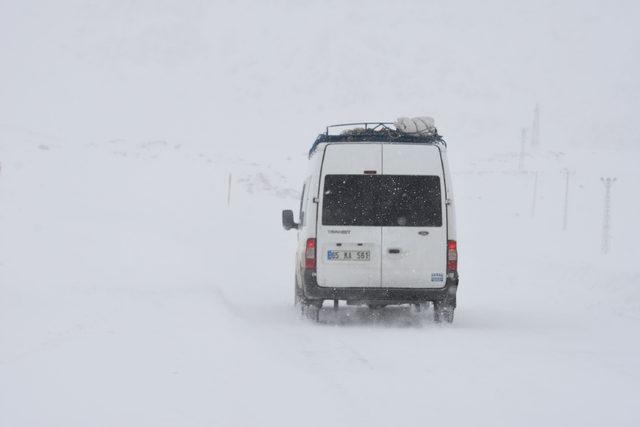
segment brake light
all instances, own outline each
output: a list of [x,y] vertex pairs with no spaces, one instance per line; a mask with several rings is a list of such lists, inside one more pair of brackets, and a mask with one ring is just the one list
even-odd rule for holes
[[458,258],[457,247],[457,242],[453,240],[449,240],[447,246],[448,250],[447,251],[447,273],[449,274],[453,273],[454,277],[457,273],[457,262]]
[[310,238],[306,240],[305,259],[305,269],[311,269],[316,270],[316,238]]

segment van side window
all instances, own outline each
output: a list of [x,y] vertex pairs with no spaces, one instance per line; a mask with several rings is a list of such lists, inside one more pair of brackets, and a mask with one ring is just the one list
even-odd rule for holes
[[307,188],[306,181],[303,185],[303,187],[301,195],[299,211],[299,219],[301,227],[304,223],[304,213],[305,213],[303,209],[305,197],[306,196]]
[[306,219],[309,203],[310,198],[312,197],[310,189],[311,189],[311,177],[308,177],[305,183],[306,189],[306,193],[304,196],[302,208],[303,218],[301,219],[301,223],[304,227],[307,223]]

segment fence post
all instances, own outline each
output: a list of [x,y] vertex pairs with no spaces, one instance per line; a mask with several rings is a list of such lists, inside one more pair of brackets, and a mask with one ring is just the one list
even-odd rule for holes
[[602,239],[602,251],[604,254],[608,254],[610,247],[610,200],[611,187],[617,178],[611,178],[609,177],[605,178],[601,177],[601,181],[602,181],[605,187],[604,211],[603,214]]
[[531,209],[531,217],[535,217],[536,203],[537,196],[538,176],[538,171],[534,171],[534,182],[533,193]]
[[534,149],[538,147],[540,142],[539,116],[540,110],[537,103],[534,110],[534,117],[532,125],[531,144]]

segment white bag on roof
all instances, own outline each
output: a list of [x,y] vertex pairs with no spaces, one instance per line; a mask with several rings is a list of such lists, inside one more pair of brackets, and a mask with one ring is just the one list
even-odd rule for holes
[[394,124],[396,129],[404,133],[410,134],[427,135],[435,134],[436,131],[434,118],[425,116],[421,117],[410,118],[404,117],[398,118]]

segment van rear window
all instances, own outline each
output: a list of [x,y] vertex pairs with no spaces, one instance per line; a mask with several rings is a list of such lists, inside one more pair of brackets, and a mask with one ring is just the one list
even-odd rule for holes
[[326,175],[324,185],[322,220],[322,225],[345,226],[410,226],[437,227],[442,226],[442,210],[440,180],[439,176],[387,175]]

